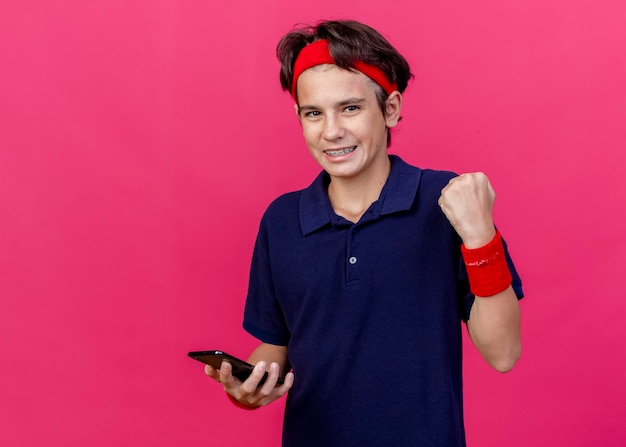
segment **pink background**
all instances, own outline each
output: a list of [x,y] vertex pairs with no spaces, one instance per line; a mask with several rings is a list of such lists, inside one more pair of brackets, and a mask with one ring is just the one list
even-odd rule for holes
[[422,167],[488,172],[498,193],[496,216],[524,280],[527,297],[522,303],[524,355],[514,372],[502,376],[488,368],[469,345],[465,357],[466,422],[469,446],[617,446],[626,444],[626,296],[624,292],[626,124],[626,3],[622,0],[437,1],[351,1],[342,2],[150,0],[38,2],[26,0],[0,6],[0,446],[100,446],[123,445],[178,446],[277,446],[280,438],[282,402],[253,413],[231,407],[219,387],[204,376],[201,365],[186,357],[187,351],[218,348],[245,358],[255,341],[240,328],[249,264],[258,222],[267,204],[280,193],[307,186],[318,170],[304,146],[289,96],[280,91],[273,47],[292,24],[326,18],[357,18],[381,30],[409,60],[417,76],[405,95],[404,119],[394,135],[393,152]]

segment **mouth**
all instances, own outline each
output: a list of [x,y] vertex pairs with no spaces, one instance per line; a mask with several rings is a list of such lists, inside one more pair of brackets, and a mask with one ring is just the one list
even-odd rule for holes
[[328,150],[324,151],[326,154],[332,157],[336,157],[348,154],[352,152],[356,149],[356,146],[351,146],[353,147],[349,147],[335,150]]

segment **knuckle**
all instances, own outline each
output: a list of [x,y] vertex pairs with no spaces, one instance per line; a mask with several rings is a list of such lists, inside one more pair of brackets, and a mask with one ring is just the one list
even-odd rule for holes
[[261,398],[266,398],[270,396],[272,392],[272,390],[266,390],[265,387],[263,387],[259,389],[258,393]]
[[245,382],[239,386],[239,389],[242,395],[248,395],[254,392],[253,386],[248,383]]

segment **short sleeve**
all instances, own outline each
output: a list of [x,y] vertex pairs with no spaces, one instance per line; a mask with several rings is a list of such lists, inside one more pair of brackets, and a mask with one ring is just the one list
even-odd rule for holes
[[251,264],[248,291],[245,308],[243,326],[246,331],[263,342],[271,344],[284,346],[288,343],[290,336],[282,311],[278,302],[273,284],[272,272],[265,219],[263,219],[256,240]]

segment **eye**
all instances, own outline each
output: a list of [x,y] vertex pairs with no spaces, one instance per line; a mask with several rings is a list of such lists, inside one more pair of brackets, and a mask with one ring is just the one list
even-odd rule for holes
[[360,108],[359,106],[355,105],[349,105],[343,110],[349,112],[353,112],[359,110]]
[[305,117],[317,117],[321,115],[322,114],[318,111],[309,111],[305,113]]

